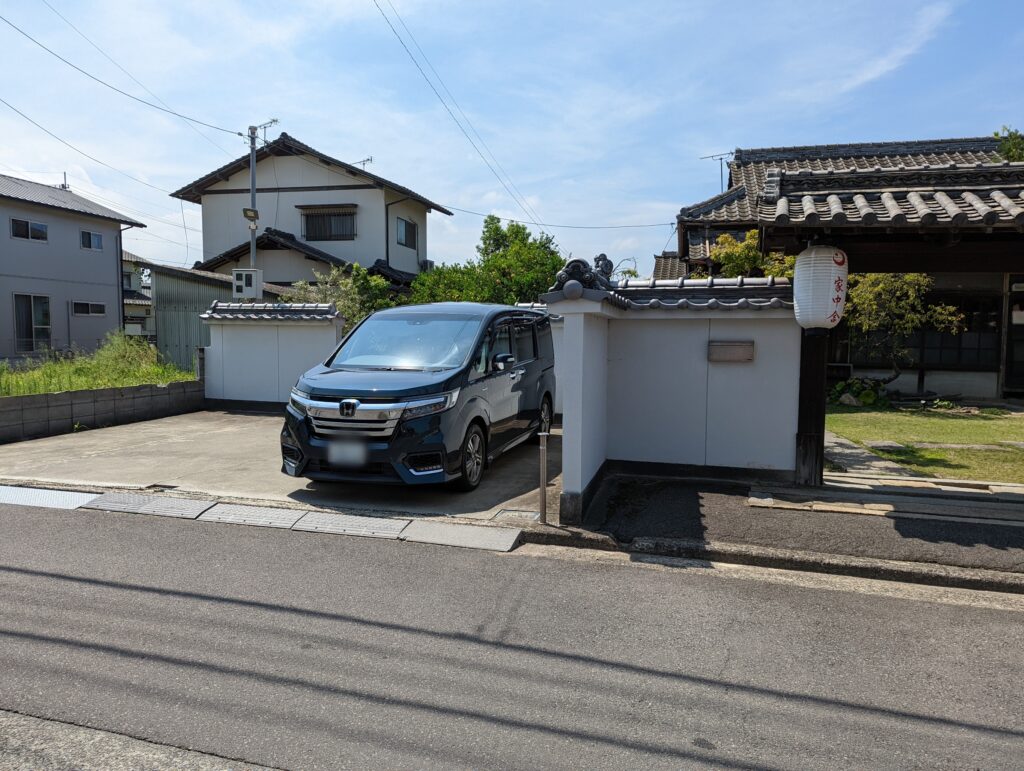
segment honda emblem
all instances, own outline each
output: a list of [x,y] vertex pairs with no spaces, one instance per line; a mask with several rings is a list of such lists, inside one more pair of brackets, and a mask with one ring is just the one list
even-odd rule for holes
[[340,401],[340,413],[342,417],[349,418],[353,417],[359,405],[359,400],[351,399]]

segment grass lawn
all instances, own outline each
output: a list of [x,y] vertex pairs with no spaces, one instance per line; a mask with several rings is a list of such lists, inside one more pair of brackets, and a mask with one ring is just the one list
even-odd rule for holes
[[94,354],[48,359],[12,367],[0,361],[0,397],[151,384],[164,385],[171,382],[195,380],[195,375],[160,360],[158,353],[147,342],[113,332]]
[[1024,441],[1024,416],[977,414],[968,415],[942,410],[856,408],[829,405],[825,428],[862,445],[864,441],[887,440],[901,443],[920,442],[971,444],[996,444],[1000,441]]
[[[841,406],[830,406],[826,420],[826,429],[861,445],[868,441],[885,440],[906,444],[917,442],[996,445],[1001,441],[1024,441],[1024,417],[1004,414],[965,414],[942,410],[853,408]],[[1024,451],[1010,446],[1003,450],[951,449],[927,449],[908,447],[897,451],[871,450],[878,455],[928,476],[1024,483]]]

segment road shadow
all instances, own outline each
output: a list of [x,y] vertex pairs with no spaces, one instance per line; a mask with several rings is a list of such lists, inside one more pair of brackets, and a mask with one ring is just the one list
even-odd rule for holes
[[[539,504],[539,445],[533,441],[528,441],[496,459],[486,471],[480,486],[472,492],[459,492],[445,485],[380,485],[353,483],[311,482],[305,488],[289,493],[288,497],[298,502],[324,508],[361,509],[405,515],[476,515],[483,519],[487,513],[494,514],[501,509],[537,511]],[[553,433],[548,440],[548,508],[556,504],[561,488],[562,435]]]

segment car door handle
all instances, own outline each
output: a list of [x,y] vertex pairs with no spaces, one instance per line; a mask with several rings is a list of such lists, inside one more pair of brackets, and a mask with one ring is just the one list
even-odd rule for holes
[[514,381],[522,377],[525,373],[525,369],[519,369],[513,370],[510,374],[510,379]]

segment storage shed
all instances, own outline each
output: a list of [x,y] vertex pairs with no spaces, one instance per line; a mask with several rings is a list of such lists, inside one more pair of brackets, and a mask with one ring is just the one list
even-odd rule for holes
[[561,524],[578,524],[601,480],[610,473],[704,474],[792,480],[795,471],[801,347],[801,330],[794,319],[792,287],[786,279],[764,278],[677,280],[629,279],[617,282],[610,280],[610,264],[602,254],[593,266],[579,258],[568,263],[543,301],[564,319],[558,387],[563,401],[563,491],[559,507]]
[[200,317],[210,331],[210,344],[205,350],[206,399],[211,400],[257,402],[285,404],[300,375],[327,357],[341,339],[343,320],[333,304],[300,304],[232,303],[215,301]]

